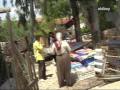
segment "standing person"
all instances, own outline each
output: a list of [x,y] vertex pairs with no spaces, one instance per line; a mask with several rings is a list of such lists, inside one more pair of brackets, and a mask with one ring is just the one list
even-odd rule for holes
[[48,42],[49,46],[53,44],[56,40],[55,36],[53,32],[51,32],[49,33]]
[[62,34],[61,33],[57,33],[56,36],[57,41],[54,43],[53,42],[52,49],[55,54],[56,52],[56,57],[57,69],[57,73],[59,85],[59,87],[62,87],[66,85],[69,86],[71,86],[71,78],[70,74],[71,68],[70,62],[69,53],[71,50],[71,49],[68,43],[67,42],[62,40]]
[[[49,34],[48,43],[50,47],[56,40],[55,34],[52,32],[50,32]],[[54,59],[56,63],[56,55],[52,55],[52,56]]]
[[35,38],[36,39],[34,43],[33,44],[33,49],[35,58],[37,63],[38,63],[38,67],[39,71],[38,70],[39,74],[39,79],[44,79],[45,81],[46,77],[46,73],[45,60],[43,54],[43,46],[44,46],[42,38],[40,35],[36,35]]

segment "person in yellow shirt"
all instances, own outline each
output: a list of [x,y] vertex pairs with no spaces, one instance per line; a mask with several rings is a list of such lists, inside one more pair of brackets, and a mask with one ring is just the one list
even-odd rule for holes
[[44,44],[42,42],[42,37],[40,35],[36,35],[35,38],[36,39],[34,43],[33,44],[33,48],[34,56],[36,60],[36,61],[39,65],[38,69],[39,67],[39,79],[44,79],[45,81],[46,77],[46,73],[45,60],[43,54],[43,48]]

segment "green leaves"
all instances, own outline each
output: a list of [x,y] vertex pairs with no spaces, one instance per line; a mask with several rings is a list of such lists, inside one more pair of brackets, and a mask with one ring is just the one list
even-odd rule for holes
[[[25,31],[23,27],[18,27],[18,22],[14,21],[12,21],[12,26],[13,32],[16,38],[17,39],[25,36],[26,34],[27,36],[27,31]],[[9,39],[8,29],[9,29],[7,25],[7,21],[3,21],[1,25],[2,29],[0,33],[0,41],[7,41],[8,37]]]
[[[43,15],[45,15],[48,19],[48,21],[53,19],[58,18],[65,17],[71,14],[71,12],[69,4],[69,0],[47,0],[46,4],[47,4],[46,7],[45,6],[43,10],[42,8]],[[45,12],[43,11],[46,10]],[[46,1],[46,0],[45,0],[45,1]]]
[[52,19],[50,22],[46,21],[42,22],[43,23],[38,23],[37,26],[37,28],[35,32],[36,33],[40,35],[48,35],[48,33],[54,30],[54,21]]
[[99,0],[98,5],[98,7],[103,7],[110,8],[110,11],[109,12],[107,11],[99,11],[100,27],[100,29],[103,30],[114,27],[114,24],[112,22],[108,21],[107,20],[106,15],[107,13],[111,12],[115,12],[117,7],[116,5],[116,1],[114,0]]

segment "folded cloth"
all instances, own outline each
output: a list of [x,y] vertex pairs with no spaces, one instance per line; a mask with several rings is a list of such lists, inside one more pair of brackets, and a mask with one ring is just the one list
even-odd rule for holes
[[94,57],[90,57],[92,58],[88,58],[82,61],[81,62],[82,65],[86,66],[90,65],[88,64],[94,61],[95,61]]
[[80,56],[87,55],[87,53],[80,52],[76,52],[76,54],[78,54]]
[[82,64],[78,62],[71,62],[71,68],[73,69],[74,68],[78,68],[82,67]]

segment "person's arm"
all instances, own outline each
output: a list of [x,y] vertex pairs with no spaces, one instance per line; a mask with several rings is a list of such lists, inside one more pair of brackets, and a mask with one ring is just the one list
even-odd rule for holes
[[34,41],[33,46],[33,50],[35,50],[36,45]]
[[36,47],[40,50],[44,49],[43,48],[43,45],[41,44],[40,44]]
[[43,45],[41,44],[37,44],[35,45],[37,49],[42,50],[43,49]]
[[50,47],[51,53],[54,54],[55,54],[55,44],[53,43]]
[[71,47],[70,46],[67,41],[66,43],[66,47],[68,52],[72,51],[71,50]]

